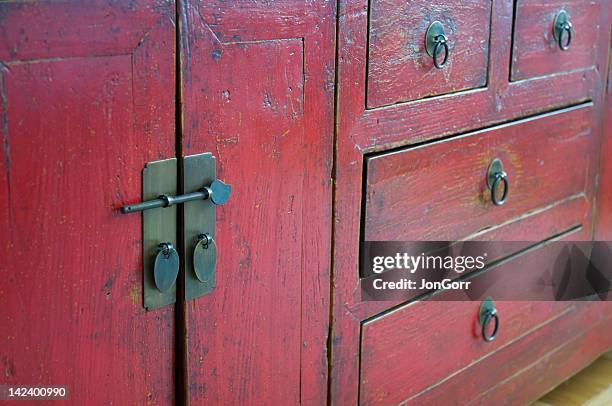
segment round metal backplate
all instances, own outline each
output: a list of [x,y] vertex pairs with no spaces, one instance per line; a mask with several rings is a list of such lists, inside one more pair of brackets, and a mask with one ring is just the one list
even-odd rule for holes
[[488,313],[495,311],[494,301],[490,298],[486,298],[482,303],[480,308],[479,315],[479,322],[481,326],[483,324]]
[[231,194],[232,186],[224,183],[224,182],[218,180],[214,180],[210,187],[211,193],[212,191],[211,199],[215,205],[222,205],[226,203],[229,198]]
[[503,172],[504,172],[503,165],[501,160],[497,158],[495,158],[491,163],[488,169],[487,176],[487,184],[490,190],[492,188],[497,174]]
[[194,249],[193,262],[194,271],[198,280],[204,283],[209,283],[214,279],[216,263],[216,258],[217,254],[216,249],[216,245],[214,239],[210,238],[209,240],[203,239],[198,241]]
[[565,24],[565,23],[569,21],[570,17],[568,13],[564,10],[560,10],[562,11],[559,11],[555,18],[553,26],[553,35],[556,40],[559,41],[559,37],[562,33],[562,28]]
[[170,289],[175,284],[179,269],[179,256],[175,248],[170,248],[166,250],[159,250],[155,259],[154,266],[154,281],[156,286],[159,291],[164,292]]
[[435,41],[436,37],[440,35],[445,35],[444,28],[440,21],[435,21],[431,23],[427,30],[425,38],[425,47],[427,54],[431,57],[433,57],[434,49],[436,44]]

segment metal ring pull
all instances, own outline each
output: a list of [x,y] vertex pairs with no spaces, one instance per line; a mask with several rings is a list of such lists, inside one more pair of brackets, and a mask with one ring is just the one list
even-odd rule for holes
[[[572,27],[571,23],[567,22],[562,26],[561,31],[562,29],[560,36],[559,34],[558,44],[561,50],[565,50],[569,49],[571,43],[572,37]],[[563,32],[567,32],[567,40],[564,44],[562,40],[563,38]]]
[[[572,25],[569,14],[564,10],[562,10],[556,15],[553,27],[553,34],[555,38],[560,49],[564,51],[568,50],[570,46],[572,39],[573,34]],[[564,41],[564,37],[567,39]]]
[[[479,321],[482,327],[481,330],[481,335],[485,342],[489,342],[493,341],[496,337],[499,330],[500,324],[500,319],[496,308],[492,299],[488,298],[483,301],[481,305],[479,316]],[[492,320],[494,320],[494,326],[493,330],[489,335],[489,326]]]
[[[502,206],[506,202],[509,191],[509,183],[507,173],[504,171],[502,161],[496,158],[492,162],[489,167],[487,175],[487,184],[490,189],[492,203],[497,206]],[[503,192],[501,198],[498,198],[499,192],[499,188],[503,183]]]
[[[447,39],[445,35],[438,35],[435,40],[436,46],[435,44],[434,50],[433,61],[436,68],[442,69],[448,60],[449,50],[447,42]],[[442,63],[438,62],[438,56],[441,50],[441,45],[444,49],[444,58]]]
[[[429,27],[426,33],[425,44],[426,53],[433,58],[434,66],[438,69],[442,69],[448,61],[450,50],[449,51],[448,39],[445,33],[442,23],[438,21],[434,21]],[[440,63],[439,57],[443,50],[444,54],[444,57]]]
[[175,250],[173,244],[170,242],[164,242],[158,244],[157,249],[158,253],[161,253],[166,258],[168,258],[172,253]]
[[[491,198],[494,205],[498,206],[502,206],[506,201],[508,194],[508,181],[506,172],[501,172],[495,173],[495,179],[492,186],[491,191]],[[497,194],[498,196],[498,190],[499,186],[503,181],[503,193],[501,199],[498,199]]]
[[[495,308],[492,311],[487,313],[485,316],[482,327],[482,336],[485,342],[489,342],[493,341],[496,337],[499,327],[499,317]],[[495,320],[493,332],[489,336],[488,331],[489,324],[491,320]]]

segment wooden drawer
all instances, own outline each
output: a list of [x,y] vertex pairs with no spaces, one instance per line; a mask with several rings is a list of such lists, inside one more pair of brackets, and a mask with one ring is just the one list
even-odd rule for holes
[[[425,0],[371,0],[370,10],[368,58],[367,105],[371,108],[469,89],[486,86],[487,80],[488,53],[491,15],[491,0],[469,0],[460,2],[448,1],[433,2]],[[428,27],[434,21],[441,21],[448,39],[449,55],[446,65],[439,69],[435,67],[431,56],[427,54],[425,47],[425,38]]]
[[[396,404],[406,401],[410,404],[454,404],[458,398],[465,404],[487,392],[495,386],[531,367],[540,358],[597,324],[602,316],[598,303],[583,305],[573,302],[527,301],[535,296],[521,296],[516,292],[537,292],[532,289],[543,276],[550,272],[549,266],[557,258],[561,246],[545,245],[496,266],[470,279],[474,283],[490,287],[484,295],[492,297],[501,320],[497,336],[492,342],[485,342],[481,335],[481,328],[478,318],[481,301],[452,301],[465,296],[460,291],[441,291],[430,300],[412,303],[362,324],[361,345],[360,404]],[[542,293],[541,299],[546,300],[548,294]],[[571,240],[575,237],[570,233],[566,239]]]
[[[542,364],[542,360],[598,323],[602,316],[601,303],[555,302],[497,302],[496,307],[500,315],[501,325],[497,338],[491,342],[485,342],[478,334],[479,327],[476,320],[480,302],[417,302],[411,305],[362,325],[361,356],[360,405],[424,404],[443,405],[466,404],[488,394],[501,383],[505,382]],[[486,404],[498,404],[504,397],[491,399]]]
[[[589,175],[596,139],[591,128],[593,108],[589,103],[582,105],[421,146],[373,156],[366,159],[363,236],[366,241],[391,241],[448,240],[464,238],[484,229],[511,221],[526,213],[563,200],[583,196],[591,180]],[[486,178],[489,165],[495,157],[501,159],[509,180],[509,194],[504,206],[493,206]],[[575,213],[578,224],[582,221],[584,213]]]
[[[600,32],[600,25],[599,16],[602,11],[600,1],[588,0],[552,0],[544,2],[537,0],[520,0],[516,2],[512,59],[511,79],[515,81],[549,74],[593,67],[595,64]],[[561,50],[553,32],[555,18],[561,9],[567,12],[572,26],[572,39],[568,50]]]

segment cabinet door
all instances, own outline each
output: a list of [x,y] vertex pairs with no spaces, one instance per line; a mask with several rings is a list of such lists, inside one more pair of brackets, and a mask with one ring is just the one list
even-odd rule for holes
[[[185,155],[212,151],[217,160],[217,177],[233,185],[231,200],[217,208],[217,266],[216,287],[211,293],[187,304],[187,357],[190,401],[195,404],[322,404],[326,403],[328,313],[332,197],[331,190],[333,117],[334,43],[334,2],[285,0],[276,2],[185,1],[181,8],[183,123],[183,151]],[[186,245],[193,239],[186,235]]]
[[154,7],[149,2],[71,1],[55,2],[5,2],[0,5],[0,131],[2,135],[0,167],[0,287],[0,383],[24,385],[65,385],[72,404],[102,403],[109,404],[172,404],[174,400],[174,315],[172,306],[146,313],[142,303],[142,235],[140,215],[121,215],[120,205],[141,200],[141,172],[146,162],[175,156],[175,51],[174,4],[158,1]]

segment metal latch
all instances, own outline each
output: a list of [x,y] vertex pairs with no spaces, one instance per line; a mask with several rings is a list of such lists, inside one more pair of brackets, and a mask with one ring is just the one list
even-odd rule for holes
[[[215,159],[211,153],[186,156],[183,160],[183,195],[177,195],[177,158],[147,163],[143,171],[143,202],[136,204],[123,206],[120,210],[124,213],[143,212],[143,295],[144,307],[149,310],[176,302],[176,283],[180,262],[185,266],[185,300],[193,299],[211,292],[216,285],[216,206],[226,204],[231,194],[231,186],[217,179]],[[178,220],[176,206],[183,203],[182,220],[184,232],[182,236],[177,235]],[[175,248],[179,237],[183,241],[181,253],[177,252]]]
[[231,186],[219,180],[214,180],[210,186],[204,187],[198,191],[177,196],[173,196],[162,194],[155,199],[150,200],[133,205],[127,205],[121,208],[123,213],[129,213],[137,211],[142,211],[157,208],[164,208],[196,200],[205,200],[209,199],[216,205],[222,205],[228,200],[231,193]]

